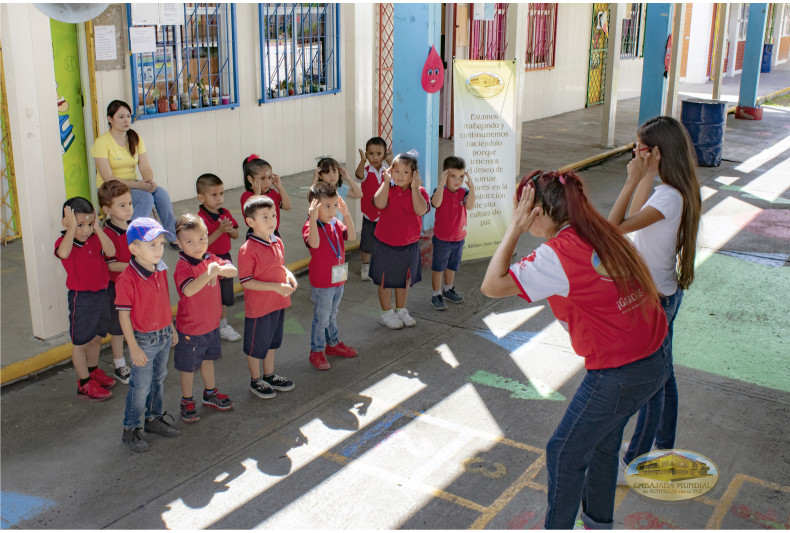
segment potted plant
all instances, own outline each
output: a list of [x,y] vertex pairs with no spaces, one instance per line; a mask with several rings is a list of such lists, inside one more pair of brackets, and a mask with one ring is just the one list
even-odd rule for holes
[[170,111],[177,111],[178,109],[178,97],[174,95],[174,96],[171,97],[171,100],[169,105],[170,109]]
[[209,107],[210,103],[209,95],[207,94],[205,86],[203,82],[202,78],[198,78],[197,85],[200,97],[201,102],[203,107]]
[[155,85],[151,92],[151,96],[153,100],[156,104],[157,109],[159,113],[163,113],[167,112],[168,108],[168,103],[167,98],[162,98],[158,85]]

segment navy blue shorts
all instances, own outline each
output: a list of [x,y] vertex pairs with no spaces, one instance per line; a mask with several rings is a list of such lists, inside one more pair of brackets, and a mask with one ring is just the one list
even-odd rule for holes
[[363,217],[363,221],[360,242],[359,250],[363,253],[371,254],[374,250],[376,237],[374,235],[377,223]]
[[183,372],[193,372],[200,369],[203,361],[210,360],[217,360],[221,358],[221,344],[219,328],[202,335],[188,335],[178,330],[178,342],[174,348],[174,361],[176,370]]
[[114,336],[122,336],[123,334],[119,319],[119,314],[114,305],[116,295],[115,286],[115,282],[110,281],[108,287],[107,292],[110,304],[110,314],[111,312],[110,320],[109,333]]
[[445,241],[433,236],[432,238],[433,248],[432,271],[442,272],[448,269],[453,271],[457,271],[460,265],[465,240],[457,241]]
[[406,288],[407,279],[410,279],[410,287],[421,280],[421,259],[418,241],[404,246],[389,246],[376,238],[370,266],[369,275],[375,284],[385,288]]
[[69,323],[69,330],[72,343],[76,346],[87,344],[96,336],[103,337],[109,333],[112,310],[106,288],[99,291],[68,291]]
[[245,354],[257,359],[265,359],[269,350],[274,350],[281,346],[283,335],[284,313],[284,308],[256,318],[245,318],[244,337],[244,343],[243,350]]

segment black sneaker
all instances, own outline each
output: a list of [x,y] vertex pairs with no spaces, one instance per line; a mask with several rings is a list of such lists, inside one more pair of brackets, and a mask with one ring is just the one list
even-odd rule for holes
[[286,378],[274,374],[274,375],[267,377],[262,377],[263,380],[270,385],[272,389],[279,391],[291,391],[294,387],[294,383]]
[[131,450],[135,452],[141,452],[148,451],[150,447],[147,441],[143,437],[141,433],[143,428],[136,427],[131,429],[123,429],[122,443],[128,445]]
[[447,310],[447,305],[443,299],[442,295],[432,295],[431,299],[431,303],[435,310]]
[[164,420],[164,416],[169,416],[174,423],[174,418],[165,412],[159,417],[150,420],[146,419],[144,425],[144,430],[145,432],[157,434],[166,437],[171,438],[180,435],[180,430],[170,423]]
[[181,399],[180,406],[180,415],[183,422],[189,423],[196,422],[200,420],[199,414],[196,409],[196,405],[193,398],[187,399]]
[[131,376],[131,369],[125,365],[115,369],[113,373],[113,377],[120,382],[124,384],[128,384]]
[[464,298],[455,291],[453,286],[449,291],[443,291],[443,297],[448,300],[454,303],[460,303],[464,301]]
[[232,400],[226,395],[220,393],[215,389],[213,394],[207,394],[204,390],[202,404],[223,411],[231,409],[234,405]]
[[273,389],[262,377],[258,379],[250,382],[250,391],[257,396],[263,399],[271,399],[276,397],[276,393]]

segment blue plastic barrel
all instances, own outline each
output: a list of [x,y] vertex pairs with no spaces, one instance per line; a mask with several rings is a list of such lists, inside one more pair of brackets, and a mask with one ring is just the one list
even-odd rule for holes
[[771,72],[772,64],[771,66],[772,58],[772,54],[773,44],[764,44],[764,48],[763,53],[761,67],[761,73],[767,73]]
[[687,129],[695,148],[699,166],[719,166],[722,156],[727,114],[727,102],[725,101],[689,98],[682,101],[681,116],[681,122]]

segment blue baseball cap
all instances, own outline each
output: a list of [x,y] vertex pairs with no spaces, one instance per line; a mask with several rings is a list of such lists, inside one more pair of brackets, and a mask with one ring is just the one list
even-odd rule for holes
[[153,240],[161,234],[166,234],[167,236],[174,237],[171,233],[164,229],[159,222],[151,218],[142,217],[134,220],[128,225],[126,233],[127,243],[130,244],[137,240],[148,242]]

